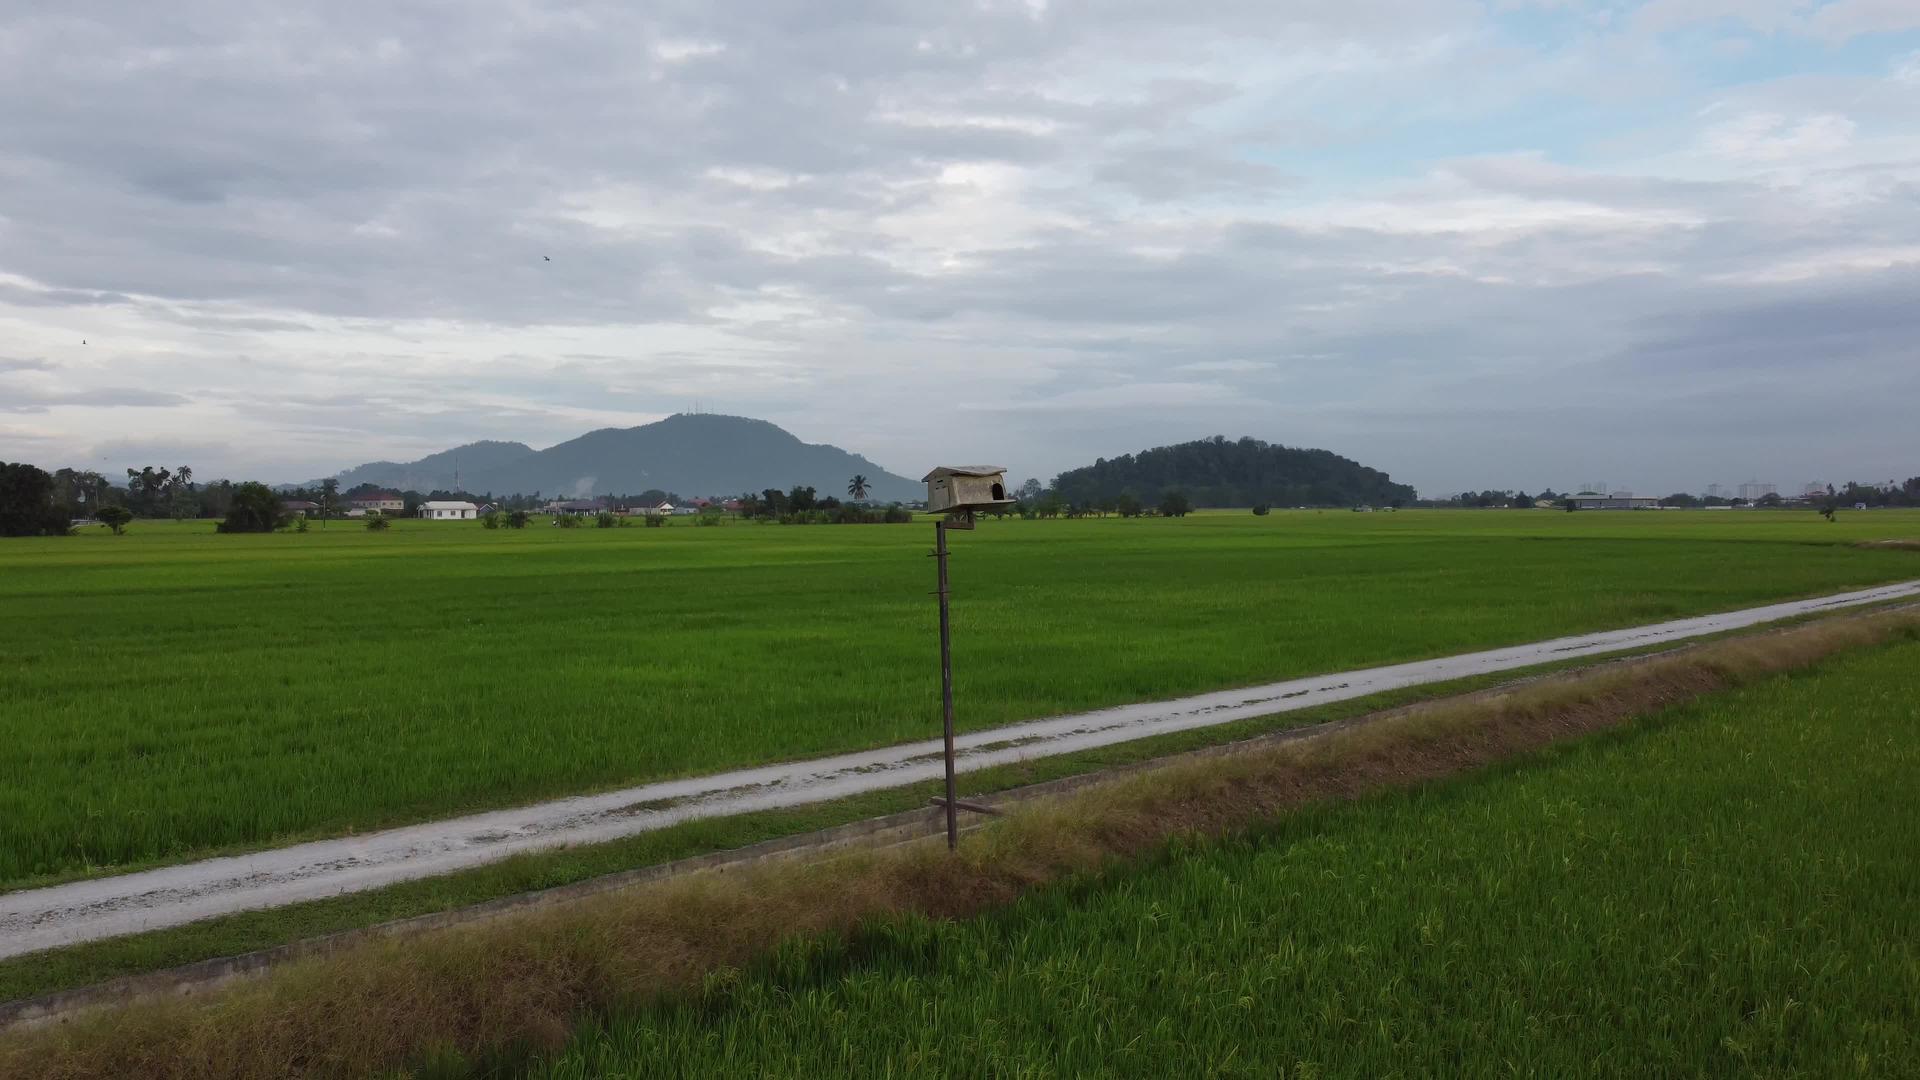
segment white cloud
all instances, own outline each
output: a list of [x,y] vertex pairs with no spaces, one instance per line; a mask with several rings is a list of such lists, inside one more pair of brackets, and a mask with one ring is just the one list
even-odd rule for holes
[[1920,29],[1920,6],[1909,0],[1832,0],[1811,14],[1807,24],[1812,33],[1829,40],[1844,41],[1861,35],[1895,33]]
[[1765,113],[1749,113],[1718,124],[1705,132],[1702,139],[1704,148],[1710,153],[1739,161],[1766,164],[1792,163],[1817,165],[1844,150],[1853,142],[1857,125],[1845,116],[1826,114],[1797,118]]
[[1631,21],[1635,29],[1649,33],[1660,33],[1688,28],[1702,24],[1720,22],[1744,25],[1761,32],[1771,33],[1795,27],[1804,21],[1808,0],[1651,0],[1635,10]]
[[653,56],[666,63],[674,63],[714,56],[725,51],[725,45],[719,42],[677,39],[664,39],[655,42],[652,47]]
[[1715,23],[1742,26],[1761,33],[1805,35],[1840,43],[1864,35],[1896,33],[1920,28],[1920,7],[1908,0],[1651,0],[1634,11],[1631,25],[1643,33],[1661,33]]
[[1898,61],[1893,73],[1893,78],[1895,82],[1910,86],[1920,86],[1920,51],[1916,51]]
[[1016,402],[984,401],[965,401],[958,406],[962,412],[1052,412],[1115,411],[1130,412],[1144,408],[1161,409],[1184,409],[1255,404],[1242,392],[1221,383],[1185,381],[1165,381],[1121,384],[1094,388],[1075,389],[1048,396],[1035,396]]

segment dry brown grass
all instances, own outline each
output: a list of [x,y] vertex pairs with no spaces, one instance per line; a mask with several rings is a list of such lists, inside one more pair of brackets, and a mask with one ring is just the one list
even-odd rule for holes
[[1176,834],[1218,834],[1299,805],[1433,780],[1605,728],[1693,696],[1815,662],[1836,652],[1920,633],[1920,614],[1905,611],[1825,620],[1787,630],[1725,640],[1643,662],[1539,680],[1503,694],[1418,708],[1309,740],[1184,761],[1034,803],[967,837],[956,858],[930,846],[850,853],[811,863],[784,861],[670,880],[557,908],[400,940],[374,942],[331,956],[302,961],[204,1000],[145,1002],[88,1015],[58,1028],[18,1031],[0,1039],[0,1077],[21,1078],[353,1076],[398,1067],[439,1050],[481,1055],[512,1046],[556,1047],[582,1012],[612,1008],[694,982],[713,970],[742,965],[786,937],[849,930],[865,919],[906,911],[957,918],[1009,901],[1027,888],[1151,850]]

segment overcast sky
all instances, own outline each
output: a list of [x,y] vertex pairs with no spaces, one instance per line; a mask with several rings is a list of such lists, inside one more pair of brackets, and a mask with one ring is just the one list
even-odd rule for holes
[[596,427],[640,424],[689,407],[761,417],[915,477],[939,460],[994,460],[1041,478],[1100,457],[1216,433],[1334,449],[1434,494],[1470,487],[1564,488],[1594,481],[1651,494],[1718,483],[1902,478],[1920,472],[1920,4],[1912,0],[1490,0],[1086,0],[662,2],[69,2],[0,4],[0,457],[60,466],[193,465],[198,475],[293,480],[487,437],[548,445]]

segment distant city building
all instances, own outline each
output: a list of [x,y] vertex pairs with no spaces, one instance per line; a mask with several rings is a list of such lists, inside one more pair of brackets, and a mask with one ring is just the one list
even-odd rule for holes
[[1827,484],[1822,481],[1815,481],[1805,484],[1802,493],[1802,497],[1808,499],[1824,496],[1827,491]]
[[1777,494],[1777,488],[1774,484],[1755,481],[1750,481],[1738,485],[1738,497],[1749,502],[1755,502],[1768,495]]
[[1725,499],[1731,497],[1729,491],[1724,485],[1717,483],[1712,483],[1707,486],[1705,493],[1707,498]]
[[1648,497],[1636,497],[1624,492],[1615,495],[1583,494],[1571,496],[1568,500],[1573,510],[1634,510],[1659,508],[1659,499]]

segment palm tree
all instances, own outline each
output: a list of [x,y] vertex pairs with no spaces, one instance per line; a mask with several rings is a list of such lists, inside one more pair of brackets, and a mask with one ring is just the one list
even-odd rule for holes
[[854,500],[863,500],[867,497],[869,490],[867,478],[862,474],[857,474],[850,479],[847,488],[847,492]]

